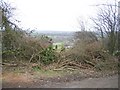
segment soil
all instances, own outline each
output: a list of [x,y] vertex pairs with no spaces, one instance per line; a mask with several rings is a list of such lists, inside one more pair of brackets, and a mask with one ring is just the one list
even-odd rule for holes
[[116,72],[111,72],[107,73],[109,72],[104,73],[98,72],[97,73],[93,71],[86,70],[82,70],[78,73],[76,73],[68,75],[52,77],[48,77],[42,76],[44,77],[37,75],[39,76],[35,76],[35,74],[27,73],[20,74],[8,73],[3,73],[3,76],[2,81],[3,79],[2,86],[4,88],[97,88],[95,87],[100,88],[117,88],[118,86],[118,76]]

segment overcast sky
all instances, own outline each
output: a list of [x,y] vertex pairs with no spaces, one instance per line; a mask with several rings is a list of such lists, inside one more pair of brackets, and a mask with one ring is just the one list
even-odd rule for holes
[[[15,13],[16,18],[21,22],[19,23],[21,27],[23,27],[25,29],[29,28],[32,29],[42,30],[63,31],[74,31],[79,30],[79,25],[77,20],[80,16],[84,21],[85,18],[86,23],[89,24],[88,22],[88,18],[96,13],[95,11],[95,7],[90,5],[94,5],[100,3],[104,3],[107,1],[105,0],[6,0],[11,3],[17,8],[17,9]],[[106,0],[109,1],[111,0]]]

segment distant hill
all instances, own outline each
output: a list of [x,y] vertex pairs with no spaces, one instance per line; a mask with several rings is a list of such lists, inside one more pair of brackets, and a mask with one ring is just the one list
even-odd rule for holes
[[74,32],[72,31],[40,31],[37,33],[48,35],[55,35],[68,36],[73,35]]
[[37,31],[39,32],[34,32],[34,35],[46,35],[51,38],[52,38],[55,43],[60,42],[66,43],[71,42],[72,39],[74,35],[74,32],[72,31]]
[[[51,31],[47,30],[49,31],[36,31],[32,34],[34,35],[41,36],[41,35],[45,35],[51,38],[52,38],[53,42],[56,43],[62,42],[66,45],[71,45],[69,44],[73,43],[74,39],[73,41],[74,37],[74,33],[76,32],[72,31]],[[92,32],[97,35],[98,38],[100,36],[100,32],[96,31],[97,32]]]

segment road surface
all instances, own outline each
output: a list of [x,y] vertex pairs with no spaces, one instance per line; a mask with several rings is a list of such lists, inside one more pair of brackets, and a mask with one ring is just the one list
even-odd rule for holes
[[[118,88],[118,75],[114,75],[114,76],[105,77],[95,78],[87,78],[83,80],[79,81],[64,82],[63,83],[59,82],[58,83],[54,82],[48,82],[48,83],[43,85],[42,87],[49,88]],[[39,87],[38,85],[37,87]]]
[[67,82],[66,87],[73,88],[118,88],[118,76],[116,75],[117,76],[113,76],[101,78],[91,78],[80,81],[75,81],[71,83],[68,83]]
[[118,75],[115,75],[111,76],[104,77],[94,78],[87,78],[80,80],[75,80],[71,81],[63,82],[56,81],[56,79],[52,81],[50,80],[48,80],[41,82],[40,81],[38,78],[37,81],[27,82],[26,83],[24,82],[19,83],[15,82],[14,83],[10,82],[4,82],[3,85],[4,89],[5,87],[8,88],[12,88],[10,87],[19,88],[118,88]]

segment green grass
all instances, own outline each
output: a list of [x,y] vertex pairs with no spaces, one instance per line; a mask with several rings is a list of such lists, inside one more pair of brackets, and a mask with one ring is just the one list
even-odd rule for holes
[[[61,43],[53,43],[53,47],[52,45],[53,49],[54,49],[58,52],[60,52],[64,47],[64,43],[60,42]],[[57,45],[57,50],[56,48]]]

